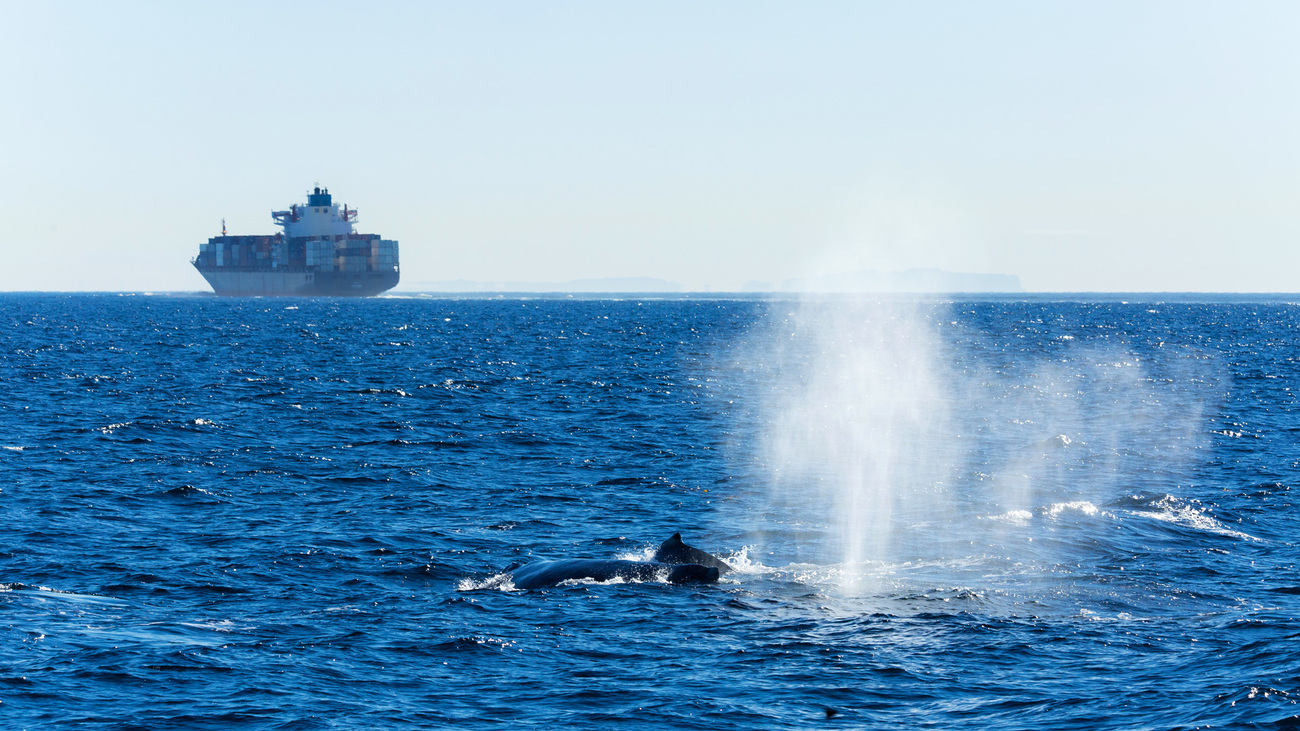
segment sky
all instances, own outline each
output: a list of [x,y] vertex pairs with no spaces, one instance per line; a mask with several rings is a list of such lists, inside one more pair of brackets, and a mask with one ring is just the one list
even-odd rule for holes
[[360,213],[359,230],[400,241],[403,285],[452,280],[557,282],[587,278],[656,277],[695,291],[774,289],[790,278],[920,268],[1017,275],[1027,291],[1300,292],[1300,54],[1294,42],[1300,3],[1096,2],[367,2],[1,2],[0,204],[5,208],[0,290],[201,291],[208,287],[188,261],[225,220],[231,234],[275,233],[269,211],[287,208],[318,183]]

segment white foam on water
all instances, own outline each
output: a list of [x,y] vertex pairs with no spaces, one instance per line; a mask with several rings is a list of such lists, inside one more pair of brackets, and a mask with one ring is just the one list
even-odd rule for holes
[[755,558],[751,558],[750,554],[753,547],[746,546],[732,553],[721,553],[716,556],[727,563],[736,574],[761,574],[773,570]]
[[41,600],[55,600],[77,604],[82,604],[116,606],[129,606],[130,602],[113,597],[100,595],[84,594],[43,586],[11,585],[10,589]]
[[651,562],[658,546],[648,546],[632,551],[626,551],[614,554],[614,558],[618,560],[623,560],[641,562]]
[[1001,521],[1021,526],[1028,525],[1034,516],[1032,512],[1027,510],[1012,510],[1001,514],[988,516],[990,520]]
[[[668,583],[668,570],[656,573],[653,579],[646,580],[630,577],[616,576],[606,580],[598,580],[591,578],[575,578],[558,582],[555,587],[564,587],[589,585],[596,586],[650,583]],[[480,580],[467,577],[457,582],[457,591],[465,592],[483,590],[518,591],[511,580],[509,571]]]
[[207,622],[178,622],[179,625],[196,629],[227,633],[235,630],[235,624],[230,620],[215,620]]
[[1047,508],[1046,514],[1053,519],[1058,518],[1064,511],[1077,511],[1089,516],[1094,516],[1101,512],[1097,506],[1090,502],[1086,501],[1072,501],[1068,502],[1054,503]]
[[503,591],[514,591],[515,587],[511,581],[509,572],[503,572],[481,580],[477,580],[469,577],[463,578],[457,582],[456,591],[465,592],[492,589],[497,589]]
[[1246,533],[1229,528],[1211,515],[1203,507],[1172,496],[1166,496],[1152,503],[1153,510],[1131,511],[1135,514],[1140,514],[1157,520],[1214,534],[1253,541],[1260,541],[1261,539]]

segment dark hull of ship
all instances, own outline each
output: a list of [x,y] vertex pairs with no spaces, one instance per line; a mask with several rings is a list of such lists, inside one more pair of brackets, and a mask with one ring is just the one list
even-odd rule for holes
[[397,270],[378,272],[326,272],[302,270],[273,270],[239,267],[204,268],[196,265],[196,269],[201,273],[218,296],[361,297],[375,296],[391,289],[398,284],[400,275]]

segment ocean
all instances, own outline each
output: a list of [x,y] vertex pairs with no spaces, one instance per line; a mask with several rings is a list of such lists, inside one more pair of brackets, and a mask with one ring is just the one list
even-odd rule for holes
[[[738,729],[873,728],[1159,729],[1300,727],[1300,521],[1291,487],[1300,483],[1300,303],[1285,296],[751,297],[240,299],[174,295],[2,294],[0,310],[0,722],[10,729],[406,729],[513,726]],[[615,580],[516,591],[503,573],[522,562],[574,558],[647,559],[674,532],[733,566],[715,585]]]

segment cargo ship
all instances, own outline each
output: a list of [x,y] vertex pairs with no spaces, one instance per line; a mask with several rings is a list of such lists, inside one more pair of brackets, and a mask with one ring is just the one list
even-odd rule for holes
[[359,234],[354,231],[358,211],[334,203],[328,189],[316,186],[304,206],[295,204],[288,210],[272,211],[272,219],[283,231],[272,235],[227,235],[223,219],[222,234],[200,245],[199,255],[191,262],[219,296],[373,296],[393,288],[399,281],[398,243],[375,234]]

